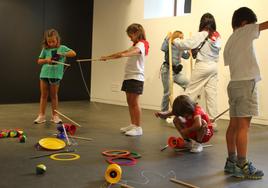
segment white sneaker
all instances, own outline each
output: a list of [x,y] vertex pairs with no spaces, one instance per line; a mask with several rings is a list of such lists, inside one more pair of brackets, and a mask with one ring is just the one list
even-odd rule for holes
[[131,124],[129,126],[120,128],[120,130],[123,134],[124,133],[131,130],[132,129],[136,127],[135,125]]
[[54,115],[54,117],[53,115],[50,121],[54,122],[55,124],[62,123],[62,121],[59,117],[58,115]]
[[130,136],[139,136],[143,134],[143,131],[141,127],[139,126],[135,126],[134,128],[126,132],[125,131],[125,135]]
[[38,116],[34,121],[35,124],[40,124],[46,122],[45,116],[43,115],[38,115]]
[[195,142],[193,145],[191,150],[189,151],[193,153],[198,153],[203,151],[203,147],[202,144]]
[[166,118],[166,122],[170,124],[174,123],[173,122],[174,117],[173,116],[171,117]]

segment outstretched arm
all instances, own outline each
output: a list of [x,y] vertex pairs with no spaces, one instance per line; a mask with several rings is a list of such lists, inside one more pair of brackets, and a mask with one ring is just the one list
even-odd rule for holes
[[132,48],[131,48],[128,50],[123,51],[119,52],[106,56],[102,56],[101,59],[102,60],[103,60],[116,59],[124,57],[128,57],[138,55],[141,53],[140,49],[138,47],[134,47]]
[[259,31],[265,30],[268,29],[268,21],[264,22],[259,24]]

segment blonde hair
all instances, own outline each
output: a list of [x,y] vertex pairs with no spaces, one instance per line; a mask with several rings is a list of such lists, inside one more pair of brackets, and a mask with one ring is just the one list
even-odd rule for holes
[[135,34],[137,35],[137,39],[140,40],[146,40],[146,37],[144,28],[142,27],[143,26],[137,23],[132,23],[134,24],[129,25],[126,31],[128,35],[131,34]]
[[172,35],[172,39],[180,38],[180,35],[183,35],[183,32],[179,31],[174,31]]
[[59,47],[61,43],[61,39],[59,35],[58,31],[52,28],[53,29],[49,29],[44,32],[43,40],[42,43],[42,47],[45,48],[49,48],[47,41],[48,38],[55,36],[57,40],[57,47]]

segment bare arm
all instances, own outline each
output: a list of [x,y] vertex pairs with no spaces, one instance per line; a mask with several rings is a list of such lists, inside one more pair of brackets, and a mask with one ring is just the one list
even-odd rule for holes
[[259,24],[259,31],[265,30],[268,29],[268,21],[264,22]]
[[123,53],[127,52],[127,50],[123,51],[121,51],[116,53],[110,54],[112,55],[102,56],[101,59],[102,60],[106,61],[104,60],[114,59],[121,58]]
[[155,112],[155,116],[158,117],[165,119],[173,115],[174,114],[170,111],[166,111],[168,112]]
[[125,57],[135,56],[140,54],[141,52],[139,48],[138,47],[135,47],[131,48],[131,49],[116,53],[112,54],[108,56],[102,56],[101,59],[102,60],[115,59]]
[[184,134],[188,135],[189,133],[193,131],[197,131],[201,128],[202,124],[202,120],[200,115],[198,115],[194,117],[194,122],[192,126],[187,128],[185,128],[182,130]]
[[44,64],[48,63],[48,64],[52,63],[52,62],[51,58],[47,58],[45,59],[39,58],[37,61],[37,63],[41,65]]

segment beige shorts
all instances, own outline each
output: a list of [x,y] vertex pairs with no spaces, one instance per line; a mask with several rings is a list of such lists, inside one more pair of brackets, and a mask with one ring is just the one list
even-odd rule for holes
[[229,102],[230,110],[229,108],[230,116],[231,117],[247,117],[256,116],[259,114],[258,109],[258,94],[255,80],[247,80],[243,81],[233,81],[229,82],[227,90],[228,92]]

